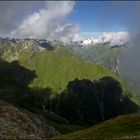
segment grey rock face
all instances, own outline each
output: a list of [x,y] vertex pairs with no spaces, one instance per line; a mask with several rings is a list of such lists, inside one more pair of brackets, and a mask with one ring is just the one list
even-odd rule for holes
[[0,139],[45,139],[43,138],[47,139],[48,138],[56,135],[60,133],[53,128],[49,126],[46,122],[45,118],[41,118],[36,116],[36,115],[25,110],[20,109],[10,105],[4,102],[0,101]]

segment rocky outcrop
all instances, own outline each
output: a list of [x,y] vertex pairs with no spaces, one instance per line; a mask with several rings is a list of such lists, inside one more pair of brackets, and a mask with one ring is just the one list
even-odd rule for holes
[[35,114],[29,112],[20,108],[18,108],[12,105],[6,103],[0,100],[0,139],[44,139],[44,138],[46,139],[53,136],[55,136],[60,133],[53,128],[48,125],[46,119],[42,117]]

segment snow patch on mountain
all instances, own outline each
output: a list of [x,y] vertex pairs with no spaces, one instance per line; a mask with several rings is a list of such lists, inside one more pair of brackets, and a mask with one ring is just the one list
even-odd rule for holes
[[103,43],[110,42],[111,47],[112,46],[117,45],[122,45],[126,43],[127,41],[128,43],[129,37],[129,36],[128,32],[105,32],[101,33],[101,35],[95,38],[96,37],[91,37],[82,41],[82,45],[94,45],[98,43]]

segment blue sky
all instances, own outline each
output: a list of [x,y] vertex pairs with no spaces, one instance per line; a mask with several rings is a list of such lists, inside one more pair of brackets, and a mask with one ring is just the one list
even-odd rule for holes
[[[122,31],[126,31],[125,26],[122,22],[125,17],[126,16],[127,16],[130,9],[131,4],[128,2],[123,5],[123,7],[121,7],[119,3],[108,1],[110,2],[105,1],[101,2],[102,1],[76,1],[75,7],[74,8],[74,12],[72,13],[71,14],[68,19],[71,23],[78,24],[76,23],[80,24],[81,30],[83,32],[113,32]],[[114,12],[115,13],[110,13],[110,12]]]

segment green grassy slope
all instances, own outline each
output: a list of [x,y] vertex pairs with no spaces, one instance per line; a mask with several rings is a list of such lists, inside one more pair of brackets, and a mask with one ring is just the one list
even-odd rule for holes
[[136,139],[140,139],[140,113],[136,113],[134,114],[126,115],[117,117],[102,123],[93,127],[76,132],[65,135],[58,136],[51,139],[79,139],[87,139],[100,140],[107,139],[105,140],[122,139],[124,140],[129,139],[133,140]]
[[98,79],[104,76],[111,76],[118,80],[124,87],[126,86],[124,82],[120,77],[101,66],[96,64],[86,62],[80,57],[74,54],[70,49],[62,47],[58,47],[52,51],[45,50],[45,51],[33,53],[34,52],[24,52],[20,55],[19,59],[20,63],[30,69],[35,70],[38,76],[38,78],[34,80],[32,84],[30,85],[33,87],[40,87],[42,88],[49,87],[55,91],[59,92],[65,89],[67,85],[68,82],[75,79],[76,78],[81,79],[85,78],[92,79]]

